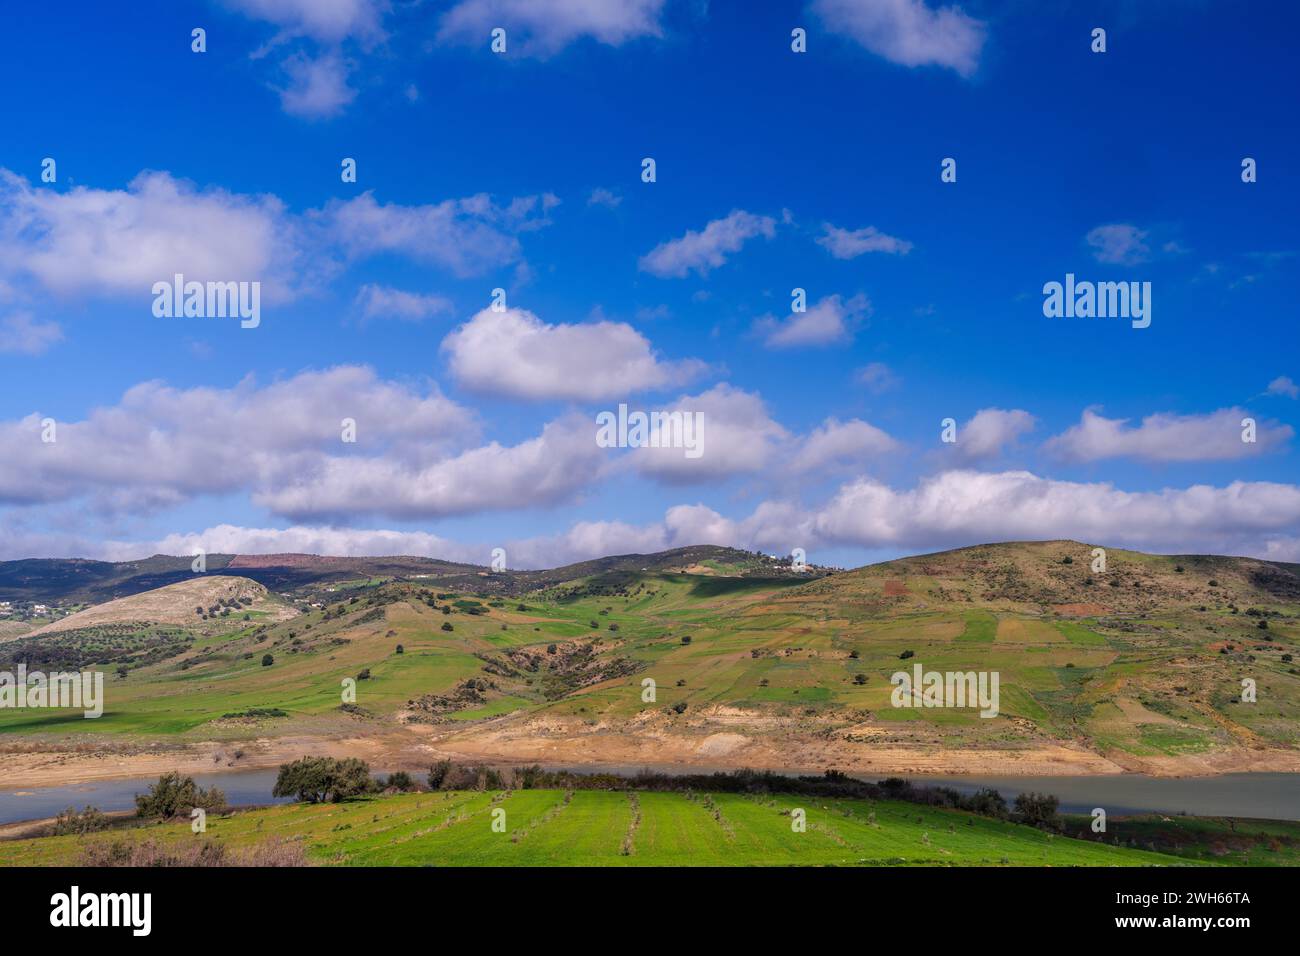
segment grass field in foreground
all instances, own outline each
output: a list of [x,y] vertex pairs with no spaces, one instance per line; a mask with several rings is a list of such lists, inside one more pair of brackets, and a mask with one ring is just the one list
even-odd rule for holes
[[[0,843],[0,866],[78,865],[86,842],[153,839],[159,842],[212,839],[237,852],[273,838],[302,842],[309,860],[323,865],[500,866],[960,865],[1073,866],[1189,865],[1177,857],[1050,835],[1036,829],[961,812],[892,801],[691,793],[535,790],[414,793],[319,805],[294,804],[209,817],[206,835],[191,834],[189,821],[102,832],[85,837],[61,836]],[[798,807],[806,812],[806,831],[793,832],[791,812]],[[492,831],[494,810],[505,810],[505,832]]]

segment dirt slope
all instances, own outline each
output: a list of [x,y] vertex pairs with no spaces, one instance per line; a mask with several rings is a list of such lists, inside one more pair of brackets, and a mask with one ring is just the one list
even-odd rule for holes
[[92,607],[35,630],[33,634],[60,632],[101,625],[131,622],[184,625],[192,625],[197,621],[196,607],[211,607],[223,601],[236,601],[242,611],[266,612],[276,621],[292,617],[294,612],[269,595],[265,587],[247,578],[219,575],[206,575]]

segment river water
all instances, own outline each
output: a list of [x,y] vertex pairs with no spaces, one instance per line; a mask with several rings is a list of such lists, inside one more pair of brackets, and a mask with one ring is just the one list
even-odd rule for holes
[[[1143,812],[1274,819],[1300,820],[1300,774],[1260,773],[1190,778],[1160,778],[1132,775],[1032,777],[910,777],[918,785],[943,785],[968,793],[985,786],[999,790],[1010,803],[1019,792],[1031,790],[1058,796],[1063,811],[1085,813],[1102,806],[1109,815]],[[134,795],[145,791],[157,778],[130,778],[118,780],[19,790],[0,789],[0,824],[54,816],[68,807],[92,805],[104,812],[134,808]],[[270,796],[278,771],[271,769],[194,775],[200,786],[219,786],[234,807],[286,802]],[[580,772],[604,771],[632,775],[643,767],[607,766],[603,767],[555,767]],[[683,767],[651,768],[668,772],[683,772]],[[690,768],[689,772],[711,772],[714,768]]]
[[[0,824],[51,817],[71,806],[78,808],[88,805],[105,812],[135,808],[135,794],[146,792],[158,777],[128,778],[87,783],[14,790],[0,790]],[[196,783],[205,788],[215,785],[224,792],[231,806],[244,806],[289,802],[283,798],[272,798],[271,792],[278,774],[278,769],[270,769],[193,775]]]

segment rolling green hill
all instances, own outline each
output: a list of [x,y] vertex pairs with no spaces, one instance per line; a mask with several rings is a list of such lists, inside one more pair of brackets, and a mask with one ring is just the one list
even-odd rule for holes
[[[1300,567],[1241,558],[1157,556],[1110,549],[1105,573],[1092,573],[1091,545],[1055,541],[988,545],[882,563],[849,572],[801,574],[753,553],[711,547],[615,558],[553,571],[447,578],[371,574],[377,567],[350,564],[328,585],[315,581],[289,594],[299,613],[287,621],[223,619],[217,625],[115,635],[122,653],[98,640],[77,664],[126,669],[123,677],[109,677],[105,715],[94,722],[65,711],[0,710],[0,732],[44,741],[171,738],[183,742],[299,736],[386,738],[396,754],[405,747],[514,760],[907,769],[944,769],[936,753],[988,769],[1034,755],[1090,770],[1141,769],[1161,760],[1196,771],[1285,767],[1300,753]],[[989,720],[971,708],[899,708],[892,705],[890,675],[920,663],[927,670],[997,672],[1001,711]],[[41,663],[40,640],[18,642],[30,665]],[[229,715],[279,709],[287,716],[255,719]],[[512,579],[510,596],[487,586],[496,576]],[[1256,701],[1242,702],[1245,679],[1255,682]],[[355,680],[355,703],[343,699],[344,680]],[[165,650],[140,653],[160,639]],[[16,662],[11,641],[0,652]]]

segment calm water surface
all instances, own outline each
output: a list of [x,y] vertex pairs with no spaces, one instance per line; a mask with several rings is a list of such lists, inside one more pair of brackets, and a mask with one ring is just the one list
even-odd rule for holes
[[[1300,775],[1261,773],[1198,778],[1158,778],[1133,775],[1031,777],[910,777],[917,785],[946,785],[966,794],[984,786],[996,789],[1010,801],[1022,791],[1033,790],[1058,796],[1063,811],[1085,813],[1102,806],[1110,815],[1141,812],[1186,813],[1194,815],[1300,820]],[[145,791],[156,776],[18,790],[0,789],[0,824],[53,816],[68,807],[91,805],[105,812],[134,808],[134,796]],[[219,786],[234,807],[287,802],[270,796],[278,771],[271,769],[194,775],[201,787]],[[683,767],[608,766],[554,767],[581,772],[603,771],[631,775],[643,769],[682,773]],[[696,772],[710,772],[716,768],[691,768]]]

